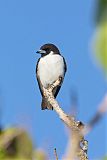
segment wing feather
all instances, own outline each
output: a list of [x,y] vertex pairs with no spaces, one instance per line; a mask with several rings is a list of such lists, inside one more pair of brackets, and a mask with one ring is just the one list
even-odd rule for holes
[[42,84],[40,80],[40,78],[38,74],[38,65],[40,58],[39,58],[37,62],[36,69],[36,74],[37,80],[39,87],[42,97],[43,97],[43,88]]

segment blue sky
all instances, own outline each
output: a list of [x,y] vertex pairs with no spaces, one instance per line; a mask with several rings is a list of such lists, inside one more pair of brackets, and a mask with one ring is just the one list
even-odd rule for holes
[[[62,122],[59,119],[54,111],[41,111],[40,107],[41,103],[41,97],[35,76],[35,68],[37,60],[40,56],[35,53],[43,43],[53,43],[57,45],[65,58],[67,63],[68,69],[63,85],[57,99],[62,108],[67,112],[69,112],[71,103],[70,97],[71,89],[76,88],[78,95],[78,113],[77,118],[87,123],[96,112],[98,104],[102,99],[106,91],[106,83],[102,73],[93,63],[91,56],[90,42],[95,29],[94,22],[95,1],[70,1],[72,0],[65,1],[35,0],[30,1],[26,0],[1,0],[0,3],[0,74],[1,72],[0,81],[0,89],[2,112],[2,125],[6,127],[13,126],[17,124],[27,128],[32,136],[34,144],[39,147],[43,147],[48,152],[50,157],[53,158],[53,149],[55,146],[60,157],[61,157],[65,150],[67,142],[67,133]],[[105,135],[106,127],[106,118],[103,118],[99,125],[95,127],[91,133],[86,137],[89,142],[89,157],[92,159],[100,157],[106,153],[106,139]]]

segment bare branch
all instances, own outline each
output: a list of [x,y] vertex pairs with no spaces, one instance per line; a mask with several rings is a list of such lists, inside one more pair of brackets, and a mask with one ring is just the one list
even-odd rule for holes
[[91,120],[88,125],[92,128],[102,117],[104,113],[105,114],[107,111],[107,94],[106,94],[99,106],[98,109],[98,110],[95,115]]
[[54,152],[54,153],[56,160],[58,160],[58,157],[57,152],[55,147]]
[[107,93],[106,93],[101,103],[99,104],[98,109],[96,113],[91,119],[85,127],[83,133],[84,131],[84,135],[89,133],[94,127],[103,117],[104,115],[107,111]]
[[[53,88],[58,87],[56,86],[60,85],[60,77],[55,83],[48,87],[50,88],[47,89],[43,88],[44,92],[44,96],[46,97],[48,101],[52,106],[53,108],[56,112],[61,120],[73,131],[77,133],[76,135],[76,139],[78,139],[77,142],[77,152],[75,156],[77,157],[77,155],[79,159],[82,160],[86,160],[88,159],[86,151],[83,150],[85,143],[83,142],[85,142],[83,133],[82,131],[84,127],[84,124],[81,122],[76,121],[74,117],[72,116],[67,115],[62,109],[59,105],[55,98],[54,97],[52,93]],[[81,145],[82,143],[83,147],[82,149]]]

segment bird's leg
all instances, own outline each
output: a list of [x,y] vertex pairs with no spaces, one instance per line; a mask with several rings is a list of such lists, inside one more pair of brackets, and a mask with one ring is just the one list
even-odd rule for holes
[[48,89],[48,90],[52,91],[54,88],[54,82],[53,84],[49,84]]
[[49,91],[52,92],[54,88],[60,85],[61,85],[61,84],[63,80],[64,79],[60,76],[54,83],[49,85],[48,88]]
[[50,93],[48,94],[52,93],[53,89],[58,86],[61,85],[63,79],[64,78],[60,77],[52,84],[49,84],[47,88],[44,88],[43,86],[43,94],[46,99],[47,97],[47,93]]

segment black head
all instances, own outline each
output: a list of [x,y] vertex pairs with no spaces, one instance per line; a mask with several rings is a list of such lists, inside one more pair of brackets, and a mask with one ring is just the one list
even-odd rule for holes
[[60,53],[57,47],[53,44],[43,44],[45,45],[41,46],[39,51],[36,52],[41,54],[41,56],[44,56],[51,53],[54,54],[60,54]]

